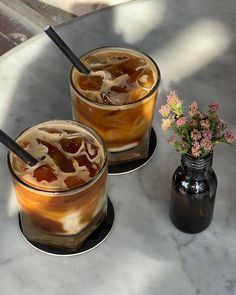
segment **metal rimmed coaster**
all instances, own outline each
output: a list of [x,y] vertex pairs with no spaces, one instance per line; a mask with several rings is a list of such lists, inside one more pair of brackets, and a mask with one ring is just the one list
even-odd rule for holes
[[111,165],[108,167],[108,171],[109,175],[120,175],[124,174],[129,173],[138,169],[145,165],[146,163],[150,161],[154,154],[156,148],[157,142],[156,134],[153,128],[152,127],[151,132],[149,146],[148,155],[146,158],[119,164]]
[[73,256],[85,253],[95,248],[103,242],[108,236],[111,231],[114,221],[115,214],[114,213],[114,209],[112,203],[108,197],[107,217],[94,232],[86,239],[81,247],[75,252],[69,252],[56,248],[54,248],[40,244],[36,242],[29,241],[24,235],[22,230],[22,226],[20,218],[20,216],[18,213],[19,226],[22,234],[25,240],[34,248],[44,253],[57,256]]

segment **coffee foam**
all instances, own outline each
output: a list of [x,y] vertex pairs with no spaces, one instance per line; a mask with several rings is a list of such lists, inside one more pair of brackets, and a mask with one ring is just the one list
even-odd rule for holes
[[[72,77],[74,83],[79,92],[89,99],[100,103],[104,103],[101,93],[106,93],[109,99],[109,104],[116,105],[123,105],[128,104],[134,101],[141,99],[149,93],[156,82],[158,77],[156,75],[153,64],[148,60],[141,55],[136,54],[127,52],[121,52],[113,50],[109,50],[111,51],[96,52],[82,58],[87,67],[91,69],[90,77],[97,76],[102,77],[102,83],[101,87],[99,91],[95,90],[86,90],[81,88],[79,84],[79,80],[81,76],[85,76],[77,71],[76,69],[73,70]],[[134,71],[140,71],[140,75],[139,75],[134,83],[129,83],[128,79],[130,78],[129,74],[125,73],[117,77],[112,78],[112,74],[109,71],[109,67],[116,65],[123,64],[121,63],[134,60],[137,59],[140,64]],[[131,88],[126,92],[120,92],[112,90],[113,86],[122,88],[126,86]],[[148,76],[147,71],[150,71],[152,74],[154,79],[152,85],[149,85],[148,80]],[[140,95],[135,94],[137,93],[141,94],[141,98]],[[132,84],[132,87],[129,86]]]
[[[93,167],[96,167],[98,173],[104,163],[105,156],[101,145],[96,138],[89,133],[89,132],[78,125],[69,123],[60,123],[60,121],[49,122],[43,123],[29,129],[17,138],[17,142],[23,146],[25,150],[29,152],[34,157],[37,159],[42,159],[35,166],[30,167],[15,155],[10,152],[10,158],[13,169],[16,175],[26,183],[38,188],[46,190],[60,191],[69,189],[65,182],[68,177],[78,177],[85,183],[89,181],[92,177],[90,176],[89,169],[85,166],[80,166],[74,157],[85,156],[91,162]],[[72,160],[72,169],[75,171],[69,172],[62,172],[60,168],[56,165],[54,161],[48,154],[48,147],[38,142],[38,140],[47,142],[57,148],[60,152],[64,154],[66,158]],[[38,182],[36,178],[33,176],[36,169],[43,165],[49,165],[54,170],[53,172],[57,179],[51,182],[44,180]],[[77,152],[73,153],[67,152],[64,150],[59,142],[63,140],[69,141],[75,139],[81,139],[81,144]],[[96,150],[92,148],[96,146]]]

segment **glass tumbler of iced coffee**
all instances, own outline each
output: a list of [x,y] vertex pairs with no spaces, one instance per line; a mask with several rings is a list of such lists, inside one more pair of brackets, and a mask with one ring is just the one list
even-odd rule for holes
[[70,85],[72,100],[73,115],[76,120],[96,130],[104,140],[107,146],[109,154],[109,164],[115,164],[140,159],[147,157],[152,123],[160,80],[160,72],[158,67],[154,61],[147,55],[131,49],[127,49],[116,47],[103,47],[92,51],[82,56],[81,60],[91,72],[87,75],[81,73],[73,67],[70,72]]
[[72,253],[78,250],[89,235],[91,235],[106,217],[107,209],[107,155],[106,148],[100,136],[90,128],[73,121],[59,120],[54,120],[41,123],[27,129],[20,134],[16,140],[21,146],[39,161],[35,166],[31,167],[11,152],[8,155],[8,165],[11,173],[16,194],[20,209],[20,219],[24,236],[31,242],[57,249],[65,250]]

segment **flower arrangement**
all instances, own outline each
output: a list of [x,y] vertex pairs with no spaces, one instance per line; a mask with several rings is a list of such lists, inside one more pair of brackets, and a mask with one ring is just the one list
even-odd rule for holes
[[167,96],[167,103],[161,107],[159,111],[163,117],[162,122],[162,129],[166,130],[172,128],[175,134],[168,139],[168,143],[174,146],[177,151],[183,154],[188,154],[196,158],[203,158],[213,151],[215,144],[219,142],[228,143],[232,143],[235,138],[233,132],[226,132],[227,125],[219,116],[217,112],[218,108],[218,103],[214,101],[211,102],[208,107],[208,113],[206,114],[200,111],[198,104],[194,101],[189,105],[187,117],[184,113],[183,106],[183,102],[179,99],[175,90],[172,90]]

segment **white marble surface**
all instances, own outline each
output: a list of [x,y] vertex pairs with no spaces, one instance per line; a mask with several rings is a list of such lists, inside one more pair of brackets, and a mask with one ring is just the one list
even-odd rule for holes
[[[188,235],[180,232],[171,225],[168,214],[171,176],[180,161],[180,156],[166,144],[164,135],[160,128],[160,118],[156,110],[154,125],[158,139],[157,151],[152,161],[140,170],[127,175],[110,177],[109,194],[115,208],[116,218],[113,230],[108,239],[96,249],[82,256],[70,257],[53,257],[39,252],[30,247],[22,238],[17,225],[17,207],[6,163],[6,149],[0,145],[0,294],[7,295],[23,294],[28,295],[101,294],[174,295],[236,295],[236,289],[236,158],[235,147],[223,145],[217,147],[214,156],[214,169],[218,177],[218,188],[213,221],[210,227],[199,235]],[[204,108],[212,98],[220,102],[221,114],[230,124],[236,133],[236,89],[235,82],[236,72],[235,1],[195,0],[154,0],[152,1],[136,1],[103,10],[68,23],[58,29],[59,33],[78,54],[102,45],[115,45],[135,47],[150,54],[159,64],[162,74],[161,90],[157,108],[163,103],[167,92],[174,87],[186,102],[196,98]],[[70,98],[67,75],[70,65],[51,41],[43,34],[32,39],[1,57],[0,62],[0,111],[0,127],[12,136],[33,123],[54,118],[71,118]]]

